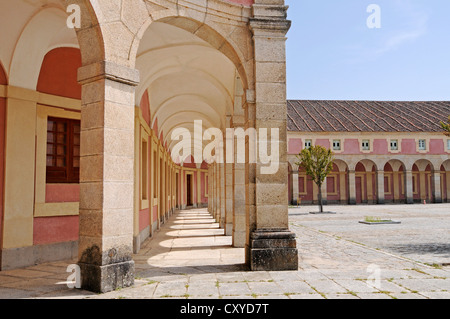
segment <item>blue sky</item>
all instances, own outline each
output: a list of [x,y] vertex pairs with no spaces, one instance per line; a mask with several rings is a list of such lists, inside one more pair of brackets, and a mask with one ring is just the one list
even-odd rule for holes
[[[287,70],[288,99],[299,99],[406,100],[450,100],[450,0],[285,0],[289,6],[288,19],[292,20],[292,26],[288,34],[287,51]],[[366,11],[369,4],[377,4],[381,9],[381,29],[368,29],[366,21],[371,14]]]

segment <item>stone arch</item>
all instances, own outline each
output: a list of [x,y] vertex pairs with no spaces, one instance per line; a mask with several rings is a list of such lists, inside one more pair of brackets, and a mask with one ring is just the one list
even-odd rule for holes
[[433,201],[433,195],[435,190],[433,180],[433,174],[435,169],[433,163],[426,159],[420,159],[415,161],[412,167],[413,194],[414,202],[423,202],[425,201],[429,203]]
[[349,200],[349,177],[348,170],[349,172],[349,167],[346,161],[339,159],[335,159],[333,163],[333,170],[330,174],[329,178],[327,178],[327,200],[328,204],[337,203],[343,204],[347,204]]
[[[164,121],[158,127],[158,134],[163,130],[168,135],[174,128],[175,112],[185,111],[189,114],[197,114],[195,118],[215,127],[225,130],[228,124],[226,118],[234,113],[234,100],[236,81],[240,82],[241,91],[248,88],[248,73],[252,71],[252,46],[242,46],[242,39],[238,39],[241,46],[235,44],[236,37],[230,35],[246,30],[247,34],[247,40],[251,40],[249,26],[240,19],[233,23],[227,20],[228,28],[224,28],[213,20],[206,17],[212,14],[206,11],[203,18],[198,15],[193,14],[194,9],[189,4],[181,9],[176,4],[177,10],[162,8],[170,6],[164,1],[159,1],[158,6],[154,6],[148,2],[148,18],[139,17],[141,23],[131,46],[129,63],[141,71],[141,82],[136,89],[136,100],[139,100],[142,93],[148,91],[150,98],[150,110],[153,128],[156,119]],[[195,51],[209,58],[202,63],[211,62],[215,59],[219,62],[209,68],[188,59],[186,55],[195,56]],[[242,6],[231,4],[216,10],[223,10],[222,15],[237,8],[242,11]],[[133,3],[138,9],[141,5],[138,0]],[[169,86],[174,86],[174,90],[166,91]],[[226,69],[226,76],[219,70]],[[168,140],[170,136],[166,135],[162,139]],[[248,64],[248,71],[243,67]],[[237,12],[237,16],[241,15],[241,11]],[[168,39],[160,39],[164,35]],[[182,57],[176,59],[176,54]],[[179,86],[174,84],[180,82]]]
[[[158,5],[147,4],[149,16],[146,19],[142,18],[142,22],[130,47],[130,60],[134,61],[141,40],[144,34],[153,22],[160,22],[175,26],[191,33],[210,44],[214,48],[224,54],[228,59],[234,63],[242,81],[244,90],[250,88],[252,75],[252,64],[247,62],[252,60],[253,53],[252,46],[251,35],[246,22],[241,20],[242,6],[227,2],[227,6],[220,5],[224,17],[219,17],[211,13],[215,10],[206,10],[201,13],[195,8],[190,8],[191,5],[178,5],[174,8],[173,3],[166,1],[158,1]],[[221,27],[219,23],[213,23],[219,19],[223,19],[229,25],[235,26],[231,31],[227,28]],[[209,2],[222,2],[218,0],[209,0]],[[143,4],[137,4],[139,7]]]
[[377,199],[377,173],[378,169],[376,164],[374,161],[367,159],[363,159],[356,163],[355,168],[355,188],[356,192],[355,196],[357,204],[364,204],[362,203],[372,204],[376,203]]
[[406,202],[406,166],[404,162],[400,160],[396,159],[391,159],[386,162],[383,169],[384,173],[384,182],[385,202],[396,203],[402,203]]
[[[12,56],[10,68],[10,84],[32,90],[36,89],[38,79],[42,62],[45,56],[52,48],[68,46],[70,47],[77,46],[77,38],[75,32],[66,27],[67,13],[59,7],[52,6],[42,8],[26,23],[14,49]],[[60,36],[60,32],[65,33]]]

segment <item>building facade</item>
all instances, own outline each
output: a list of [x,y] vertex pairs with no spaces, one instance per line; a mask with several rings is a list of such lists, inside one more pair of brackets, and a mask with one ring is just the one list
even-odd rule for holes
[[297,164],[296,156],[303,149],[312,145],[320,145],[333,150],[335,160],[332,171],[322,186],[323,199],[330,204],[434,203],[450,202],[450,138],[443,134],[440,122],[445,120],[450,111],[450,102],[388,102],[366,101],[288,101],[289,202],[295,205],[317,203],[318,188]]
[[[245,247],[247,263],[250,269],[297,269],[298,260],[295,239],[288,226],[287,156],[283,151],[279,159],[280,171],[268,177],[259,173],[265,164],[256,162],[211,164],[208,157],[201,161],[189,156],[173,156],[177,141],[171,138],[177,130],[194,137],[194,150],[207,148],[208,141],[194,136],[195,121],[201,121],[201,129],[216,128],[223,132],[228,128],[286,128],[286,80],[285,41],[290,25],[284,0],[197,0],[185,1],[163,0],[0,0],[0,189],[0,265],[3,270],[54,260],[77,258],[81,270],[82,288],[101,292],[132,285],[134,280],[133,253],[138,251],[141,243],[153,234],[177,208],[206,206],[233,239],[235,247]],[[286,135],[281,133],[278,143],[286,150]]]

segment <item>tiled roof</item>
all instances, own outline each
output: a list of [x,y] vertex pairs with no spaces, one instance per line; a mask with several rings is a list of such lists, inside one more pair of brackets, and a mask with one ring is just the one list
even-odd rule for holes
[[441,121],[446,122],[450,114],[450,102],[397,102],[389,101],[347,101],[305,100],[288,100],[287,105],[288,117],[287,122],[289,131],[324,132],[438,132],[442,131],[440,124]]

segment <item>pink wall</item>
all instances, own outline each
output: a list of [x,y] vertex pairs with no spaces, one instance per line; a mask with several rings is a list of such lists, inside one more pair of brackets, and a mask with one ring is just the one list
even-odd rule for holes
[[344,154],[356,154],[360,153],[359,140],[357,139],[345,139],[344,142]]
[[[0,98],[0,252],[2,248],[2,242],[3,236],[2,232],[3,228],[2,226],[3,220],[3,192],[4,184],[3,186],[4,176],[4,150],[5,136],[5,132],[6,98]],[[0,85],[7,85],[8,83],[6,75],[0,62]],[[1,259],[1,253],[0,256]]]
[[74,241],[78,240],[79,226],[79,216],[65,216],[63,217],[48,217],[34,218],[33,223],[33,244],[35,245],[56,243],[61,242]]
[[388,141],[385,139],[374,139],[373,144],[373,153],[378,154],[388,154]]
[[78,202],[80,198],[80,188],[79,184],[46,184],[46,203],[51,203],[74,202]]
[[405,154],[415,154],[416,152],[416,147],[415,140],[413,139],[404,139],[401,141],[401,145],[402,153]]
[[294,139],[289,139],[288,144],[288,153],[291,154],[297,155],[298,154],[302,151],[302,140],[300,139],[296,139],[292,138]]
[[330,141],[327,139],[317,139],[315,143],[315,145],[321,146],[326,148],[329,149],[330,147]]
[[77,80],[77,76],[78,68],[81,67],[81,53],[79,49],[71,48],[57,48],[47,53],[42,64],[36,91],[76,99],[81,99],[81,86]]
[[445,154],[445,147],[443,139],[439,140],[430,139],[429,146],[430,150],[429,153],[432,154]]
[[139,211],[139,232],[143,231],[144,229],[150,225],[150,209],[144,209]]

